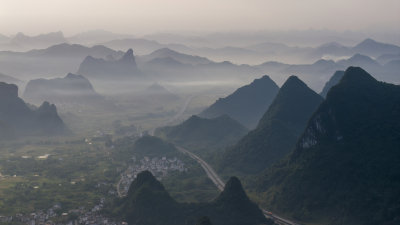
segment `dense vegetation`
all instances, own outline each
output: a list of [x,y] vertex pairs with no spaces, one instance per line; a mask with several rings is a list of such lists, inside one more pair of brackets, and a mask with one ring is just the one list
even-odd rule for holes
[[305,84],[295,76],[291,76],[283,85],[268,110],[261,119],[257,128],[241,139],[236,145],[231,148],[227,149],[220,159],[219,166],[221,170],[226,172],[257,173],[268,167],[273,163],[281,159],[293,149],[297,140],[303,131],[311,115],[322,101],[322,97],[313,91]]
[[400,220],[400,119],[400,86],[379,82],[361,68],[350,67],[345,73],[340,83],[329,91],[326,99],[310,120],[304,133],[299,140],[293,153],[287,158],[258,178],[258,190],[264,193],[265,203],[268,207],[280,212],[286,213],[304,221],[317,222],[325,224],[398,224]]
[[[75,142],[51,143],[36,143],[20,147],[16,145],[2,145],[0,164],[1,174],[6,177],[1,177],[0,190],[0,211],[2,215],[12,215],[16,213],[30,213],[37,209],[46,210],[51,207],[56,203],[61,205],[64,213],[70,209],[75,209],[82,206],[88,209],[99,202],[100,198],[105,197],[105,198],[114,197],[107,192],[110,190],[115,190],[115,184],[119,175],[116,169],[122,166],[119,162],[111,159],[109,154],[110,149],[104,147],[103,143],[95,143],[89,145],[80,140]],[[7,152],[13,152],[14,154],[8,156]]]

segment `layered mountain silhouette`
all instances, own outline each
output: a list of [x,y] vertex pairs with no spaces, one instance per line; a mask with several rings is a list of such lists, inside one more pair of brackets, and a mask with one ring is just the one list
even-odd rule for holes
[[3,47],[6,49],[12,49],[21,51],[22,50],[32,49],[39,48],[47,47],[53,45],[67,42],[62,32],[58,31],[60,32],[54,32],[43,34],[42,34],[35,36],[29,36],[24,34],[20,32],[10,39],[8,43]]
[[[148,55],[135,57],[135,61],[145,76],[161,82],[189,82],[209,80],[226,81],[233,81],[249,79],[249,76],[266,73],[276,82],[283,83],[286,77],[281,74],[295,74],[305,81],[313,90],[319,90],[336,70],[345,70],[348,66],[362,66],[375,74],[379,79],[389,82],[398,82],[397,70],[390,64],[384,67],[389,61],[398,60],[398,46],[392,45],[376,52],[376,56],[368,54],[364,51],[357,51],[351,46],[346,47],[336,43],[329,43],[318,48],[285,47],[278,44],[271,44],[263,43],[259,46],[260,52],[257,45],[249,50],[243,49],[246,53],[265,60],[269,54],[275,60],[291,60],[287,58],[304,59],[296,64],[257,61],[261,65],[250,65],[227,62],[214,62],[204,57],[199,49],[187,49],[164,45],[159,49]],[[111,69],[107,72],[108,68],[124,55],[124,52],[118,51],[99,45],[90,48],[80,45],[62,43],[47,48],[23,52],[0,51],[0,63],[1,71],[5,74],[14,74],[23,78],[28,77],[32,80],[32,74],[40,74],[44,76],[50,74],[64,74],[79,66],[87,56],[92,56],[85,62],[99,61],[100,66],[95,66],[90,69],[92,75],[85,74],[80,71],[76,72],[85,76],[94,83],[97,91],[102,92],[102,88],[107,88],[106,84],[101,88],[92,80],[96,77],[102,77],[102,73],[117,74],[126,70],[120,69]],[[242,51],[235,53],[238,49],[228,47],[227,54],[235,54],[242,59]],[[262,45],[271,46],[271,53],[266,52],[262,49]],[[224,52],[226,48],[214,49],[218,55],[218,51]],[[379,57],[379,63],[373,59]],[[323,58],[337,60],[319,60]],[[120,87],[111,87],[113,91]],[[126,66],[116,66],[121,69]],[[114,75],[119,78],[124,76]],[[225,57],[220,61],[228,59]],[[349,60],[340,60],[345,58]],[[96,76],[92,74],[101,74]],[[237,62],[241,62],[239,58]]]
[[279,87],[267,76],[263,76],[262,78],[256,79],[250,84],[242,87],[238,89],[233,93],[227,97],[218,99],[216,102],[199,114],[199,116],[206,118],[214,118],[225,114],[238,121],[242,124],[251,129],[255,127],[275,97],[279,89]]
[[400,52],[400,47],[396,45],[389,44],[378,42],[372,39],[368,38],[358,44],[352,48],[353,52],[368,55],[368,56],[377,57],[383,54],[399,54]]
[[148,68],[152,70],[157,69],[161,70],[167,68],[170,70],[189,70],[194,68],[192,65],[188,64],[181,63],[181,62],[172,57],[168,56],[168,57],[159,58],[155,58],[146,62],[144,66],[144,68]]
[[299,139],[294,150],[288,158],[275,166],[259,177],[258,190],[264,192],[268,207],[278,212],[291,213],[293,217],[310,222],[323,220],[325,224],[397,224],[400,220],[400,204],[398,200],[400,195],[400,132],[400,86],[377,81],[372,76],[362,69],[357,67],[350,67],[345,72],[339,84],[331,88],[327,95],[326,100],[322,103],[309,121],[305,130]]
[[243,189],[240,182],[237,178],[233,177],[229,179],[223,192],[213,202],[196,204],[178,203],[172,198],[160,182],[156,180],[150,172],[145,171],[137,175],[137,177],[132,183],[129,189],[128,194],[114,209],[114,215],[125,220],[130,224],[134,224],[151,225],[155,224],[164,225],[177,224],[175,225],[195,224],[200,217],[206,216],[212,221],[214,225],[244,225],[273,224],[273,222],[266,219],[257,205],[250,201]]
[[[88,55],[97,58],[105,58],[109,56],[113,58],[119,58],[125,53],[121,51],[116,51],[106,47],[98,45],[91,47],[75,44],[61,43],[44,48],[36,49],[24,52],[20,52],[0,51],[0,56],[3,60],[0,62],[1,72],[6,74],[25,75],[26,79],[45,78],[52,74],[66,74],[71,71],[71,68],[78,68],[80,64]],[[40,77],[34,75],[40,73]]]
[[0,82],[0,120],[3,128],[5,127],[13,133],[15,137],[31,135],[58,135],[67,133],[68,131],[63,122],[58,115],[55,105],[44,102],[38,109],[33,109],[25,103],[22,99],[18,97],[18,88],[16,85]]
[[175,143],[191,149],[202,149],[204,150],[212,148],[221,148],[234,143],[246,134],[248,130],[242,125],[228,116],[224,115],[211,119],[201,118],[194,115],[179,125],[160,128],[156,130],[155,134]]
[[23,98],[35,103],[46,101],[51,102],[62,105],[75,105],[88,106],[98,108],[112,108],[112,104],[110,102],[106,101],[104,97],[100,95],[94,90],[92,85],[89,80],[81,75],[77,75],[70,73],[63,78],[45,79],[38,79],[29,81],[24,91]]
[[81,74],[90,79],[111,80],[131,79],[135,77],[140,76],[140,72],[136,64],[135,58],[133,54],[133,50],[129,49],[120,59],[116,60],[112,59],[108,60],[97,58],[91,56],[87,56],[80,65],[77,73]]
[[373,59],[371,57],[364,55],[360,54],[356,54],[351,57],[345,60],[341,60],[337,62],[338,64],[342,65],[347,68],[347,67],[352,66],[358,66],[364,68],[366,68],[372,70],[377,71],[381,70],[381,65]]
[[321,96],[316,93],[295,76],[290,76],[280,89],[276,97],[260,121],[256,129],[250,132],[244,137],[234,146],[226,150],[221,159],[220,166],[222,170],[228,170],[238,171],[244,173],[258,173],[284,157],[294,148],[297,140],[304,130],[308,121],[312,114],[323,100]]
[[[91,45],[99,43],[106,42],[113,40],[117,40],[121,39],[132,38],[133,36],[134,35],[124,34],[120,34],[100,29],[95,29],[97,30],[90,30],[76,34],[67,38],[72,43],[78,43],[86,45]],[[112,45],[111,48],[115,48]],[[126,49],[128,48],[124,48],[122,49]]]
[[383,65],[389,62],[396,60],[400,60],[400,53],[396,54],[384,54],[380,56],[376,59],[379,63]]
[[49,57],[72,58],[77,58],[81,60],[85,58],[85,57],[89,55],[93,57],[107,57],[105,56],[119,57],[123,55],[123,51],[116,51],[101,45],[96,45],[91,47],[87,47],[82,45],[76,44],[60,43],[62,44],[53,45],[47,48],[43,49],[37,49],[26,52],[25,55],[33,57]]
[[101,44],[109,47],[115,49],[124,49],[131,48],[135,49],[136,54],[141,55],[146,55],[151,54],[151,53],[160,49],[168,48],[174,51],[174,50],[181,51],[188,53],[188,52],[192,52],[192,48],[190,48],[182,44],[162,44],[156,41],[142,38],[134,38],[130,37],[132,38],[124,38],[114,39],[110,41],[101,43]]
[[329,90],[334,86],[339,83],[344,74],[344,71],[336,71],[333,75],[325,85],[323,88],[323,89],[320,94],[322,96],[325,98]]
[[324,55],[341,56],[351,55],[352,53],[351,48],[349,47],[344,46],[339,43],[335,42],[330,42],[321,45],[315,48],[311,53],[311,55],[318,57],[324,56]]
[[162,48],[155,51],[148,55],[144,56],[141,57],[141,59],[148,62],[149,61],[159,58],[171,58],[183,64],[189,64],[193,65],[202,64],[206,64],[211,63],[211,61],[204,57],[196,56],[185,54],[172,50],[168,48]]

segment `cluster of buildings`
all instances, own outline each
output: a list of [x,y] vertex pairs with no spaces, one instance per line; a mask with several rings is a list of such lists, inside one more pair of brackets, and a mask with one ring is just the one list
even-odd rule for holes
[[89,210],[87,210],[83,207],[76,209],[70,210],[67,212],[62,212],[62,208],[60,204],[56,204],[52,207],[46,211],[39,210],[33,213],[27,214],[17,214],[13,216],[0,216],[0,223],[10,224],[14,223],[32,225],[127,225],[127,222],[115,221],[106,217],[101,215],[99,211],[104,207],[104,203],[105,199],[103,197],[99,203]]
[[126,195],[132,182],[140,172],[145,171],[150,171],[156,178],[160,180],[164,177],[168,175],[168,173],[174,171],[181,172],[188,171],[184,164],[181,160],[176,158],[177,157],[171,158],[164,157],[158,158],[159,157],[150,158],[146,156],[139,160],[134,157],[132,158],[133,164],[129,166],[127,170],[121,175],[121,179],[118,186],[117,185],[119,195],[122,196]]

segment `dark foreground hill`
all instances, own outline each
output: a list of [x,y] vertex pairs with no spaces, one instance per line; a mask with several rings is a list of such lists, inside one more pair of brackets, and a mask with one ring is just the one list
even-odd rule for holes
[[266,219],[257,205],[250,201],[243,189],[240,182],[237,178],[233,177],[228,181],[224,190],[214,201],[208,203],[190,204],[176,202],[169,194],[161,183],[155,179],[150,172],[146,171],[139,174],[130,186],[127,197],[117,202],[113,209],[113,214],[119,218],[126,220],[130,224],[153,225],[194,225],[202,217],[207,216],[214,225],[249,225],[272,224],[274,223]]
[[55,135],[64,134],[68,132],[63,122],[58,115],[55,105],[45,102],[37,109],[31,106],[28,106],[22,99],[18,97],[18,88],[16,85],[0,82],[0,133],[5,133],[5,137],[15,137],[35,135]]
[[363,69],[355,67],[349,67],[346,71],[339,84],[335,86],[329,91],[326,99],[319,107],[310,120],[305,131],[297,142],[295,150],[289,157],[266,172],[258,181],[258,190],[264,193],[266,204],[270,208],[278,212],[290,214],[300,220],[325,224],[400,224],[400,90],[400,86],[377,81]]
[[191,149],[197,149],[220,148],[232,144],[242,137],[247,133],[247,129],[242,125],[228,116],[226,114],[212,119],[201,118],[197,116],[193,116],[179,125],[160,128],[156,130],[155,134],[175,143]]
[[238,121],[242,124],[251,129],[255,127],[275,97],[279,89],[279,87],[267,76],[263,76],[262,78],[256,79],[250,84],[242,87],[238,89],[233,93],[225,98],[221,98],[200,114],[201,117],[210,118],[214,118],[225,114]]
[[317,108],[323,99],[299,79],[295,76],[291,76],[282,86],[273,102],[258,124],[257,128],[245,136],[234,146],[226,150],[222,156],[219,164],[221,169],[227,171],[231,170],[246,173],[257,173],[268,167],[273,163],[281,159],[294,148],[297,140],[303,132],[308,121],[312,114]]

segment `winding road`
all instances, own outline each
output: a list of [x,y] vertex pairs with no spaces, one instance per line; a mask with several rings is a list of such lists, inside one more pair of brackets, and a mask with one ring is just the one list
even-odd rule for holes
[[[187,155],[198,162],[201,166],[209,178],[215,185],[219,191],[223,191],[225,184],[222,180],[210,165],[201,158],[195,154],[180,146],[175,145],[178,150]],[[280,225],[299,225],[299,224],[283,218],[271,212],[264,209],[261,209],[265,217],[274,220],[274,222]],[[183,106],[175,116],[169,120],[164,123],[164,126],[170,124],[175,121],[180,117],[181,117],[186,110],[193,96],[188,97]],[[122,180],[122,176],[117,185],[117,191],[119,197],[123,197],[120,191],[120,184]],[[150,135],[154,135],[155,128],[149,132]]]
[[[177,149],[183,153],[188,155],[190,157],[198,162],[202,167],[203,168],[207,175],[220,191],[223,191],[225,185],[224,183],[218,175],[213,169],[211,166],[198,156],[182,147],[178,146],[176,146]],[[275,223],[282,225],[300,225],[296,223],[278,216],[269,211],[262,209],[264,216],[268,218],[273,219]]]

